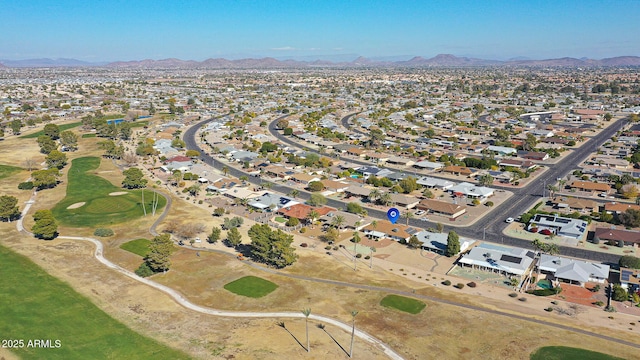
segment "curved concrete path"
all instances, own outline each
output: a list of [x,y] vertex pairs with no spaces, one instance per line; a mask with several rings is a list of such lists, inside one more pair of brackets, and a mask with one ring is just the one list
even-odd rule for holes
[[[134,273],[111,262],[103,256],[103,245],[99,240],[87,237],[59,236],[56,238],[63,239],[86,241],[93,243],[96,247],[94,257],[102,264],[130,278],[161,291],[167,294],[179,304],[194,311],[215,316],[245,318],[304,318],[303,312],[254,312],[232,311],[219,310],[194,304],[189,301],[178,292],[171,288],[148,279],[140,277]],[[382,349],[385,354],[390,358],[396,360],[403,360],[403,357],[397,353],[387,345],[378,339],[363,331],[355,329],[355,336],[369,343]],[[333,325],[348,332],[352,331],[352,326],[329,317],[312,314],[308,318],[318,321]],[[36,191],[26,204],[16,225],[18,232],[34,235],[24,228],[23,223],[24,218],[35,201]]]

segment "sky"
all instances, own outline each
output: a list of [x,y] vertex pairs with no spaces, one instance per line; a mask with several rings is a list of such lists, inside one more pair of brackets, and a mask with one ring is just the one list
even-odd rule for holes
[[174,0],[56,0],[0,0],[0,59],[68,58],[96,62],[175,58],[200,61],[220,57],[229,59],[271,57],[275,58],[352,60],[359,56],[376,59],[422,57],[427,58],[442,54],[501,60],[519,57],[534,59],[569,57],[598,59],[626,55],[640,56],[640,0],[508,0],[416,0]]

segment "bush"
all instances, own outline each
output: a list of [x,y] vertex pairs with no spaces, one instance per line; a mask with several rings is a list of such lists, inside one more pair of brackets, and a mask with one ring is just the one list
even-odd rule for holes
[[110,229],[106,228],[97,228],[94,232],[94,236],[105,237],[113,236],[114,235],[114,231]]
[[327,250],[331,250],[332,248],[332,246],[325,246],[325,248],[323,249]]
[[226,210],[225,209],[221,207],[217,207],[213,212],[213,215],[219,217],[220,217],[225,214]]
[[302,227],[300,230],[300,233],[304,234],[305,232],[306,234],[307,229],[306,227]]
[[520,297],[518,300],[522,302],[526,302],[527,300],[528,299],[524,297]]
[[545,311],[550,312],[554,311],[553,310],[553,308],[551,307],[547,307],[545,310]]
[[34,186],[33,182],[29,181],[25,182],[21,182],[18,186],[18,189],[23,190],[30,190],[34,188]]
[[634,269],[640,269],[640,258],[634,256],[626,255],[625,255],[620,258],[619,263],[620,267],[622,267]]
[[153,271],[146,262],[143,262],[135,271],[136,274],[141,277],[147,277],[153,275]]
[[364,258],[365,260],[369,260],[371,257],[368,255],[367,254]]
[[357,255],[356,253],[356,258],[359,258],[357,259],[362,258],[362,254],[358,253]]
[[463,287],[466,286],[462,283],[458,283],[455,285],[453,286],[459,289],[465,288]]
[[593,302],[593,305],[600,306],[600,307],[604,305],[604,302],[602,301],[597,301]]
[[493,207],[494,205],[495,204],[491,201],[487,201],[485,204],[485,206],[489,207]]
[[447,280],[446,280],[442,282],[442,285],[448,286],[451,285],[451,281]]
[[560,293],[562,289],[559,287],[557,287],[553,289],[537,289],[530,292],[531,293],[534,295],[539,296],[548,296],[558,294]]
[[510,297],[514,298],[518,296],[518,294],[516,293],[510,293],[509,296]]
[[474,282],[470,282],[466,285],[471,288],[474,288],[478,285]]
[[287,226],[291,227],[296,226],[300,223],[298,219],[294,217],[290,217],[285,224]]

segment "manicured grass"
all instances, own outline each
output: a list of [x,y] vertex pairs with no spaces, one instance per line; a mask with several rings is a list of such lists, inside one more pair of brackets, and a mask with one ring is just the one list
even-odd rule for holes
[[610,355],[584,349],[560,346],[549,346],[540,348],[530,355],[530,360],[624,360],[621,358],[615,357]]
[[119,247],[122,249],[131,252],[140,256],[145,257],[149,251],[149,246],[152,242],[150,240],[143,238],[132,240],[131,241],[124,243]]
[[395,295],[388,295],[382,299],[380,303],[383,306],[395,309],[413,314],[417,314],[421,312],[426,306],[426,304],[418,300],[401,296]]
[[[99,167],[101,159],[97,157],[84,157],[74,159],[68,172],[66,197],[57,204],[52,210],[54,216],[61,225],[76,227],[99,227],[96,225],[106,225],[124,222],[144,216],[142,204],[142,190],[128,190],[126,195],[110,196],[109,193],[126,191],[119,187],[115,186],[105,179],[90,172]],[[153,192],[147,189],[144,193],[145,206],[148,214],[150,214],[153,197]],[[158,202],[157,213],[165,206],[166,200],[160,196]],[[66,209],[71,205],[80,202],[85,202],[85,206],[75,209]]]
[[132,128],[134,128],[148,126],[149,122],[148,120],[141,120],[143,121],[138,121],[130,123]]
[[88,134],[84,134],[80,137],[83,138],[95,138],[96,136],[96,134],[94,133],[86,133]]
[[278,216],[278,217],[275,218],[275,221],[280,223],[284,223],[287,222],[287,219],[283,217]]
[[[82,122],[76,122],[72,123],[60,125],[59,124],[59,128],[60,132],[73,128],[77,127],[82,125]],[[44,130],[42,130],[35,133],[21,136],[18,138],[28,139],[32,138],[36,138],[39,136],[44,135]]]
[[[0,279],[0,333],[3,339],[24,339],[24,347],[11,349],[18,357],[25,359],[189,359],[187,355],[166,346],[152,339],[140,335],[114,319],[98,308],[87,299],[75,291],[67,284],[48,274],[27,258],[16,253],[0,245],[0,261],[3,270]],[[59,348],[26,348],[29,339],[41,339],[61,342]]]
[[24,169],[18,167],[7,165],[0,165],[0,179],[2,179],[10,176],[18,172],[23,170]]
[[274,291],[278,286],[271,282],[255,276],[246,276],[224,285],[225,289],[238,295],[254,298],[262,297]]

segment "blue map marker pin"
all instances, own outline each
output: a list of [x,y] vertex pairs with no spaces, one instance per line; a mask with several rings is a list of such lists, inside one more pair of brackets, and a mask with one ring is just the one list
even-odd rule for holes
[[387,216],[389,220],[392,224],[395,224],[398,219],[400,215],[400,213],[398,209],[394,208],[390,208],[387,213]]

